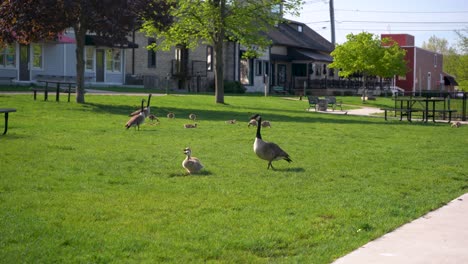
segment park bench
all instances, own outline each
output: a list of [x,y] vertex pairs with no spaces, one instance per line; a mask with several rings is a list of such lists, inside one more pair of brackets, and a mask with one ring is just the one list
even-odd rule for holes
[[4,136],[7,132],[8,128],[8,123],[9,113],[12,112],[16,112],[16,109],[12,108],[0,108],[0,113],[4,113],[5,122],[5,126],[3,134]]
[[12,77],[0,76],[0,81],[8,81],[10,85],[12,84],[14,79],[16,78],[14,77]]
[[339,106],[341,111],[342,111],[342,102],[341,100],[337,100],[336,97],[332,96],[329,96],[325,97],[327,101],[327,104],[332,107],[333,111],[334,111],[337,106]]
[[318,104],[319,102],[319,98],[316,96],[308,96],[309,107],[308,110],[309,112],[311,107],[312,109],[312,107],[317,111]]
[[277,93],[278,94],[287,94],[287,91],[285,90],[283,86],[273,86],[272,88],[273,92]]

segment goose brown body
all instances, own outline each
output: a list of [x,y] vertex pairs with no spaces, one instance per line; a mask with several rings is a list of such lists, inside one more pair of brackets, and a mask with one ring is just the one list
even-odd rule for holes
[[[261,136],[261,125],[257,126],[257,132],[255,140],[253,145],[253,149],[257,156],[262,159],[268,161],[268,165],[267,169],[271,168],[274,169],[272,162],[273,161],[284,159],[288,162],[292,162],[289,156],[289,154],[282,149],[276,144],[272,142],[268,142],[263,140]],[[255,114],[256,119],[260,125],[262,121],[261,116]]]
[[143,110],[144,106],[144,102],[145,100],[143,98],[142,102],[140,114],[132,116],[128,121],[125,126],[128,129],[133,126],[138,128],[138,130],[140,129],[140,125],[144,123],[146,117]]
[[198,158],[194,157],[191,156],[191,149],[187,147],[187,148],[184,149],[184,152],[186,156],[182,163],[182,167],[190,174],[193,174],[198,172],[202,169],[204,168],[204,167]]

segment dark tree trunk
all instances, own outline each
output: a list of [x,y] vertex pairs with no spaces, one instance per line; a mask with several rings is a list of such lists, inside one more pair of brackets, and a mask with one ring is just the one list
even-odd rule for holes
[[75,32],[76,44],[76,75],[77,86],[76,93],[76,103],[85,103],[85,99],[84,94],[85,96],[84,73],[85,69],[84,52],[85,42],[86,30],[79,26],[74,27]]
[[223,49],[223,45],[225,36],[224,21],[224,14],[226,6],[226,0],[218,0],[213,2],[218,6],[221,13],[221,19],[219,27],[216,34],[215,34],[213,43],[215,56],[214,60],[215,66],[215,97],[216,103],[220,103],[224,104],[224,70]]

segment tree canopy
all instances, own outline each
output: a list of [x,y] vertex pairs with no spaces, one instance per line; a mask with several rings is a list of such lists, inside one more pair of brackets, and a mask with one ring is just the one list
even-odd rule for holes
[[216,103],[224,103],[224,90],[223,83],[224,79],[223,66],[223,44],[228,41],[238,42],[249,50],[247,54],[256,55],[258,51],[264,50],[270,43],[265,34],[274,24],[281,22],[283,13],[297,13],[303,0],[268,0],[256,1],[234,0],[178,0],[170,12],[174,19],[174,23],[163,29],[154,27],[154,22],[148,19],[143,29],[146,34],[159,40],[153,48],[166,50],[178,44],[182,44],[189,48],[193,48],[202,43],[212,45],[214,49],[215,97]]
[[378,36],[365,32],[358,34],[348,34],[346,43],[336,45],[335,49],[331,54],[335,60],[328,67],[333,68],[340,69],[339,76],[346,77],[358,73],[364,76],[372,76],[391,77],[395,75],[405,75],[407,71],[406,61],[404,60],[405,50],[401,49],[396,42],[386,39],[381,40]]
[[172,19],[167,12],[173,3],[160,0],[116,0],[59,0],[55,1],[47,0],[24,0],[22,1],[3,1],[0,5],[0,44],[10,44],[16,42],[23,44],[56,39],[58,35],[68,28],[73,28],[76,40],[77,78],[77,103],[84,103],[84,48],[86,34],[92,33],[99,37],[101,45],[117,46],[127,43],[127,36],[144,18],[153,21],[155,27],[162,27],[170,23]]

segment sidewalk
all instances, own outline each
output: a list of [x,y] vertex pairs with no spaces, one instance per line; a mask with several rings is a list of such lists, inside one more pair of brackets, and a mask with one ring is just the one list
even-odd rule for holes
[[468,263],[468,193],[467,193],[450,202],[446,205],[387,234],[369,243],[341,258],[332,263],[334,264],[413,264],[418,263],[425,264],[429,263],[440,264],[455,264]]

